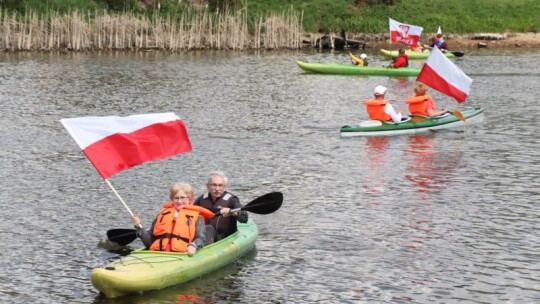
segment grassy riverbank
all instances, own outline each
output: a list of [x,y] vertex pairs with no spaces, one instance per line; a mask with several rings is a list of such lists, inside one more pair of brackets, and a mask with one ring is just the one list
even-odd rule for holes
[[0,9],[22,13],[29,10],[43,16],[53,11],[57,13],[69,13],[75,10],[82,12],[92,12],[106,10],[110,13],[149,14],[158,13],[172,16],[177,18],[188,9],[199,9],[207,7],[212,13],[217,9],[223,10],[225,5],[232,11],[241,10],[245,11],[248,23],[253,23],[265,16],[279,14],[291,9],[302,16],[302,27],[307,32],[316,32],[320,30],[339,32],[343,30],[354,33],[382,33],[388,31],[388,17],[406,23],[422,26],[428,32],[434,32],[439,25],[448,33],[467,33],[490,32],[498,33],[509,32],[540,32],[540,19],[536,17],[540,9],[540,0],[499,0],[495,1],[475,0],[313,0],[309,1],[297,0],[267,0],[263,1],[245,0],[73,0],[0,0]]
[[[301,48],[306,40],[312,45],[324,33],[338,34],[343,31],[347,32],[347,37],[368,41],[386,41],[388,33],[388,18],[424,27],[424,36],[429,37],[440,25],[449,39],[458,39],[468,33],[536,33],[540,28],[540,21],[535,14],[540,8],[540,0],[501,0],[495,1],[469,0],[316,0],[307,2],[299,0],[269,0],[265,1],[233,0],[55,0],[0,0],[0,50],[20,51],[25,50],[52,50],[141,49],[159,49],[172,51],[198,49],[223,49],[234,50],[257,49]],[[224,2],[233,6],[220,7]],[[379,3],[393,3],[393,5],[384,5]]]

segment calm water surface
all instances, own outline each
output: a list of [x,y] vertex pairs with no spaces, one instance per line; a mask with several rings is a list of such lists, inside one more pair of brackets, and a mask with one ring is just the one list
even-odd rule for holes
[[[347,54],[299,52],[271,53],[229,53],[215,52],[180,54],[149,53],[29,54],[0,54],[1,147],[0,152],[0,209],[1,279],[0,298],[1,303],[398,303],[540,303],[540,174],[539,155],[540,105],[538,98],[540,78],[540,52],[469,51],[466,56],[455,61],[474,81],[468,101],[462,104],[431,90],[439,106],[454,109],[485,107],[485,121],[462,132],[445,131],[416,136],[340,139],[339,128],[368,118],[360,101],[371,96],[372,88],[381,83],[389,88],[388,98],[398,101],[397,105],[405,110],[404,98],[411,94],[414,78],[362,77],[306,75],[294,64],[297,59],[313,62],[348,62]],[[269,191],[283,191],[285,199],[282,209],[271,215],[251,215],[261,229],[256,249],[235,263],[186,284],[144,294],[108,300],[90,285],[90,271],[119,256],[103,243],[107,229],[130,228],[129,215],[60,124],[58,119],[92,115],[122,115],[173,111],[185,120],[193,146],[193,152],[129,169],[110,179],[131,209],[149,223],[167,199],[169,186],[180,179],[195,184],[200,195],[208,172],[219,168],[230,176],[230,189],[245,203]],[[389,61],[370,52],[371,65],[384,65]],[[142,246],[137,240],[131,248]]]

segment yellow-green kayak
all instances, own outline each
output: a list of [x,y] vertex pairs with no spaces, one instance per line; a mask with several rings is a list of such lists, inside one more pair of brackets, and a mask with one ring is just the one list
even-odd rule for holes
[[113,298],[125,295],[164,288],[170,286],[180,284],[215,270],[236,260],[254,247],[258,234],[258,229],[255,223],[250,219],[247,224],[238,223],[238,231],[225,239],[200,249],[194,256],[190,257],[186,253],[164,252],[139,249],[110,263],[106,267],[93,269],[91,279],[93,286],[102,292],[108,298]]
[[[407,50],[404,52],[408,55],[409,59],[426,59],[430,56],[430,51],[418,52],[410,50]],[[447,58],[453,58],[465,56],[463,52],[453,51],[448,51],[443,53]],[[381,54],[388,57],[393,58],[399,57],[398,56],[398,51],[393,51],[382,49],[380,49]]]

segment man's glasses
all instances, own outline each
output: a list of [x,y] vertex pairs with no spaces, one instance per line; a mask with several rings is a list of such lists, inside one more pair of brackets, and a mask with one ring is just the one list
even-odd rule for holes
[[209,183],[210,184],[206,184],[209,186],[215,188],[223,188],[226,186],[223,184]]

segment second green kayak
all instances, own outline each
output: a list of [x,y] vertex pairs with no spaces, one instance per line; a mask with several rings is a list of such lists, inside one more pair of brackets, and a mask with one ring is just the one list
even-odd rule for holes
[[416,76],[420,73],[420,69],[410,68],[394,68],[388,67],[366,66],[358,66],[350,64],[342,64],[338,63],[334,64],[314,63],[308,63],[301,61],[296,61],[296,62],[300,68],[309,73],[331,74],[338,75],[376,75],[385,76],[408,77],[412,77]]
[[[409,59],[426,59],[429,57],[430,53],[429,51],[421,52],[417,52],[410,50],[405,50],[405,53],[408,55]],[[381,54],[388,57],[393,58],[397,58],[398,56],[398,51],[393,51],[382,49],[380,49]],[[462,52],[452,51],[448,51],[443,53],[447,58],[452,58],[461,57],[465,54]]]
[[372,136],[390,136],[421,133],[437,130],[462,128],[468,125],[482,123],[484,110],[481,108],[475,108],[452,114],[446,114],[442,116],[430,118],[419,116],[412,116],[401,123],[397,124],[393,123],[389,123],[373,120],[364,121],[356,125],[341,127],[340,131],[341,137]]
[[238,231],[224,239],[200,249],[194,256],[190,257],[185,253],[151,251],[143,249],[135,250],[128,255],[120,258],[110,263],[104,268],[97,268],[92,271],[91,278],[93,286],[102,292],[108,298],[113,298],[129,294],[160,289],[185,282],[215,270],[236,260],[254,247],[258,234],[258,228],[251,219],[245,224],[238,223]]

